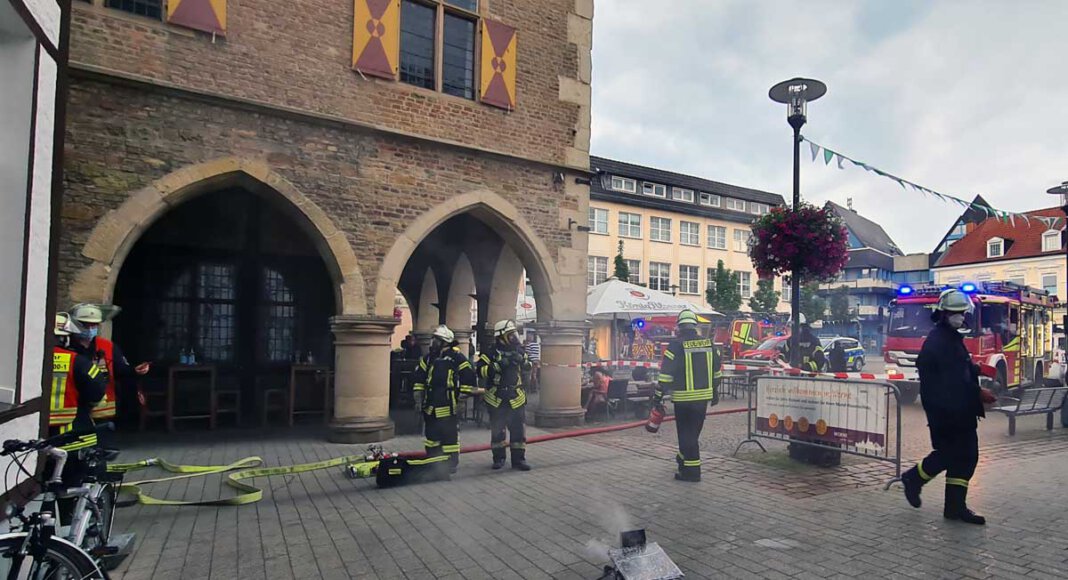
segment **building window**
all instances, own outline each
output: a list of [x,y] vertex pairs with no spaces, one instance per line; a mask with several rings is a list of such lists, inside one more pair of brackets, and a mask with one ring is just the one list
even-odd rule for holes
[[113,8],[130,13],[156,19],[162,19],[162,8],[163,0],[106,0],[105,6],[109,8]]
[[[406,83],[468,99],[474,99],[475,38],[477,18],[477,0],[466,1],[456,0],[427,0],[423,1],[403,0],[401,4],[400,69],[400,80]],[[440,71],[436,60],[436,54],[441,54]],[[437,24],[440,18],[442,25],[439,32]]]
[[710,225],[707,232],[708,240],[708,248],[713,249],[719,249],[726,250],[727,248],[726,236],[727,228],[722,226],[716,226]]
[[725,198],[725,205],[726,209],[743,212],[746,211],[746,201],[737,199],[727,197],[729,198]]
[[694,202],[694,190],[678,188],[672,187],[672,199],[674,200],[692,203]]
[[738,277],[739,291],[743,298],[749,298],[751,295],[751,272],[737,272]]
[[721,199],[719,195],[701,192],[700,197],[700,204],[705,206],[714,207],[720,207],[721,203]]
[[699,246],[699,236],[700,224],[694,222],[680,221],[680,242],[682,245],[695,246]]
[[643,184],[643,194],[646,195],[666,198],[667,192],[667,188],[665,185],[645,182]]
[[628,268],[629,276],[627,281],[633,284],[641,284],[641,279],[640,275],[641,271],[641,260],[633,260],[627,259],[625,261]]
[[750,205],[750,213],[757,215],[763,215],[769,212],[769,206],[766,204],[751,202]]
[[748,230],[735,229],[733,234],[734,242],[734,251],[741,252],[748,252],[748,248],[751,232]]
[[706,268],[706,291],[715,291],[715,280],[716,268]]
[[651,235],[650,240],[655,241],[666,242],[670,243],[672,241],[671,234],[671,219],[656,217],[650,217],[650,229]]
[[636,180],[617,176],[612,176],[611,181],[611,189],[618,191],[629,193],[636,193]]
[[590,207],[588,214],[589,226],[592,233],[607,235],[608,233],[608,209],[603,209]]
[[991,238],[987,244],[987,257],[990,258],[1001,257],[1004,253],[1004,241],[1000,238]]
[[1053,274],[1042,274],[1042,285],[1044,290],[1050,295],[1060,295],[1057,276],[1054,272]]
[[641,215],[624,212],[620,212],[619,217],[619,236],[630,238],[641,238]]
[[603,283],[608,279],[608,261],[607,257],[588,256],[588,286],[594,286]]
[[791,281],[787,278],[784,277],[782,280],[782,285],[781,300],[784,302],[790,302],[792,295],[792,288]]
[[697,266],[679,265],[679,284],[680,292],[687,294],[699,294],[698,279],[699,268]]
[[1017,275],[1015,276],[1011,276],[1008,278],[1008,282],[1022,286],[1026,284],[1025,277],[1021,275]]
[[1042,239],[1042,251],[1045,252],[1056,251],[1060,249],[1061,243],[1061,232],[1056,230],[1051,230],[1044,233]]
[[666,292],[670,292],[670,264],[655,262],[651,262],[649,269],[649,288],[655,290]]

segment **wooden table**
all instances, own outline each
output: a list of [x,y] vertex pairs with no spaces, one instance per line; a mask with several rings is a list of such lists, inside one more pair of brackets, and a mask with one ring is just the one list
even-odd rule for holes
[[[168,432],[173,432],[175,420],[192,420],[207,419],[209,423],[209,429],[214,430],[216,425],[215,402],[215,393],[217,373],[215,365],[175,365],[168,368],[167,399],[167,412],[166,419]],[[176,381],[183,375],[196,375],[205,373],[209,378],[207,406],[208,414],[175,415],[174,408]]]

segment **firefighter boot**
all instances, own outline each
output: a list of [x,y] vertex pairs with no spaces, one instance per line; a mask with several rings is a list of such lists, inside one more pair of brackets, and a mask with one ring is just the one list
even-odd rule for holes
[[975,513],[967,507],[966,501],[967,491],[967,487],[955,484],[946,484],[945,496],[944,519],[957,520],[966,523],[980,525],[985,525],[986,521],[984,517]]
[[918,467],[916,466],[906,471],[902,476],[902,481],[905,496],[909,504],[915,508],[920,508],[922,504],[921,496],[921,492],[924,482],[919,473]]
[[506,448],[504,442],[492,442],[492,457],[493,461],[492,466],[492,470],[498,470],[504,467],[506,456]]
[[525,461],[525,443],[511,443],[511,460],[512,468],[521,471],[531,471],[531,466]]

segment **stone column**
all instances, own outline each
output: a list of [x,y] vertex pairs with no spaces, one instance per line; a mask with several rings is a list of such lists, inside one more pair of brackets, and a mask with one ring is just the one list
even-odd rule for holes
[[450,329],[453,331],[455,339],[463,354],[466,356],[470,356],[470,339],[473,333],[469,327],[464,329]]
[[535,425],[541,427],[579,426],[583,424],[585,414],[580,397],[582,369],[576,365],[581,363],[582,344],[587,324],[582,321],[553,321],[548,323],[538,323],[535,327],[541,340],[541,379],[539,395],[539,406],[535,413]]
[[383,441],[394,437],[394,425],[389,416],[391,336],[398,321],[392,318],[356,315],[342,315],[331,318],[331,329],[335,336],[335,348],[336,354],[333,416],[330,423],[329,440],[338,443],[357,443]]
[[424,354],[429,351],[432,340],[432,334],[433,330],[428,330],[426,331],[417,331],[412,333],[421,349]]

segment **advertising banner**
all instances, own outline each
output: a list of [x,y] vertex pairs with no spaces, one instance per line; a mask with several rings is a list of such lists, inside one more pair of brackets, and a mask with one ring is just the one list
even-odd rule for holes
[[826,443],[833,443],[873,452],[883,451],[887,444],[887,386],[878,382],[782,377],[762,377],[757,380],[755,433],[780,438],[795,438]]

